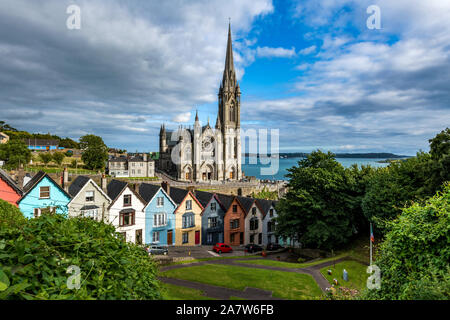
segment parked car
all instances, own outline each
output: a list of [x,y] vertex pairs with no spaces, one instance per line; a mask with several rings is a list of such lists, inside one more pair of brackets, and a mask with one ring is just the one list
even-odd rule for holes
[[146,250],[149,254],[150,255],[155,255],[160,254],[167,255],[168,253],[168,248],[163,246],[151,245],[147,247],[146,246]]
[[220,254],[223,253],[232,252],[233,250],[230,246],[223,243],[217,243],[213,246],[212,250]]
[[279,244],[275,243],[269,243],[266,248],[266,249],[270,251],[277,250],[284,248],[284,247]]
[[246,246],[245,244],[244,250],[249,253],[258,252],[258,251],[262,251],[263,249],[260,245],[254,244],[247,244]]

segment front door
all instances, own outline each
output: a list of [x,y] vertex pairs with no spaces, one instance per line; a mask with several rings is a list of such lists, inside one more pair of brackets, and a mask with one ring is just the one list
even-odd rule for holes
[[142,229],[138,229],[137,231],[136,229],[135,238],[135,243],[138,244],[142,244]]
[[167,245],[172,245],[173,241],[173,232],[172,230],[168,230],[167,235]]
[[196,245],[200,244],[200,231],[195,231],[195,243]]

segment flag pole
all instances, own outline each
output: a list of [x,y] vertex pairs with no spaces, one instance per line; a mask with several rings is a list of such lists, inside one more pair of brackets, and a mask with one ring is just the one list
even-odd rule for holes
[[370,244],[370,267],[372,264],[372,223],[370,223],[370,240],[369,238]]

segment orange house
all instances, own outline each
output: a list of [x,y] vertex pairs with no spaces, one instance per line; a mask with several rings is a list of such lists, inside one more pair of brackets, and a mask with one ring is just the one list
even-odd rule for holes
[[4,200],[17,207],[18,207],[17,201],[21,198],[22,194],[22,191],[6,172],[0,169],[0,199]]
[[237,197],[234,197],[228,209],[225,214],[224,219],[224,243],[229,245],[236,246],[244,244],[245,218],[245,210],[241,202]]

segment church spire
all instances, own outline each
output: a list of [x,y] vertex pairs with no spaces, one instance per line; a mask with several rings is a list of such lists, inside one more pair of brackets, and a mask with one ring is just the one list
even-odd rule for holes
[[229,74],[230,71],[234,72],[233,52],[232,47],[231,27],[231,25],[229,22],[228,38],[226,54],[225,67],[225,73]]

